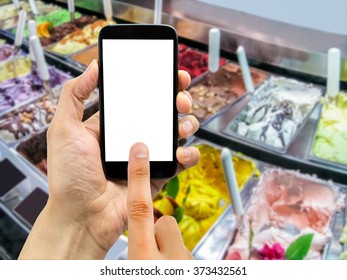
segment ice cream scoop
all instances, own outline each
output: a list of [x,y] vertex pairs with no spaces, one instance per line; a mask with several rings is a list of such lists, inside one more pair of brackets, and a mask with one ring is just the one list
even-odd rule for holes
[[69,0],[67,1],[68,3],[68,9],[70,13],[70,18],[71,16],[70,20],[73,21],[75,20],[75,7],[74,0]]
[[220,30],[217,28],[211,28],[209,32],[209,54],[208,58],[209,72],[214,73],[218,71],[220,65],[219,60],[220,62]]
[[328,61],[327,82],[327,93],[328,97],[334,98],[339,92],[340,74],[340,69],[341,53],[339,49],[335,48],[331,48],[328,52]]
[[19,17],[18,21],[17,30],[14,43],[15,54],[17,54],[19,51],[21,47],[23,40],[23,34],[26,22],[27,13],[23,10],[19,12]]
[[39,15],[39,11],[36,4],[35,0],[29,0],[29,5],[30,3],[31,10],[34,15],[34,16],[38,16]]
[[239,216],[243,215],[244,211],[244,210],[241,198],[234,168],[234,166],[231,159],[232,158],[230,150],[227,148],[223,148],[221,154],[221,161],[222,159],[224,173],[227,184],[231,202],[235,216]]
[[162,0],[155,0],[154,13],[154,18],[153,23],[156,24],[161,24],[162,16]]
[[237,55],[240,66],[242,71],[244,83],[245,83],[245,86],[248,92],[253,93],[254,91],[254,87],[252,79],[250,70],[249,68],[245,50],[244,49],[242,46],[239,46],[237,50]]
[[34,52],[35,59],[37,66],[40,79],[41,78],[43,85],[45,91],[47,95],[51,96],[53,98],[57,98],[57,96],[54,96],[54,94],[51,87],[50,80],[50,76],[45,58],[43,52],[41,44],[39,38],[36,36],[32,36],[30,39],[30,43],[32,47],[33,52]]
[[104,13],[106,20],[111,22],[113,19],[113,9],[111,0],[103,0]]

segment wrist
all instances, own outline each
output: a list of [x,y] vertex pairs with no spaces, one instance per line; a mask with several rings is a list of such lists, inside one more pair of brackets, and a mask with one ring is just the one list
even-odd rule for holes
[[88,223],[82,219],[76,219],[66,214],[60,212],[61,207],[55,207],[54,201],[48,200],[47,204],[39,216],[30,233],[19,257],[19,259],[103,259],[108,252],[98,244],[91,233],[88,228]]

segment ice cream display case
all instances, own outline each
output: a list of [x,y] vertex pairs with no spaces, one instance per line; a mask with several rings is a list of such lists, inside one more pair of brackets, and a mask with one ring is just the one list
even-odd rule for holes
[[[174,26],[179,36],[179,68],[188,71],[193,79],[188,89],[193,97],[192,114],[199,119],[201,126],[195,138],[188,139],[185,145],[197,145],[202,155],[200,163],[195,167],[179,175],[167,184],[178,186],[179,191],[173,199],[167,185],[154,200],[155,216],[173,215],[177,209],[183,209],[183,215],[178,223],[185,243],[196,259],[212,259],[265,258],[266,252],[281,251],[280,257],[294,239],[305,234],[314,234],[312,247],[307,259],[347,259],[346,193],[347,175],[346,115],[347,63],[346,36],[296,26],[259,17],[195,0],[168,0],[163,2],[162,23]],[[32,184],[29,191],[21,192],[19,200],[11,200],[14,190],[0,198],[0,207],[8,218],[24,230],[26,235],[47,197],[46,189],[41,187],[40,181],[47,185],[47,145],[45,136],[49,121],[55,111],[56,103],[42,98],[41,93],[33,94],[36,83],[35,73],[30,73],[31,63],[26,56],[28,49],[25,41],[20,59],[15,63],[20,66],[13,74],[11,61],[0,73],[0,79],[4,75],[0,96],[0,102],[5,86],[11,86],[19,76],[28,76],[21,83],[21,92],[29,88],[28,95],[22,94],[18,102],[0,116],[0,143],[11,157],[10,161],[4,158],[1,164],[16,174],[17,181],[6,183],[0,192],[20,180],[19,185],[24,184],[23,176],[36,178],[40,182]],[[85,35],[93,33],[93,23],[98,30],[104,23],[103,1],[76,0],[76,24],[71,24],[65,0],[44,2],[59,9],[38,17],[38,31],[45,49],[47,62],[70,78],[81,73],[98,54],[94,36]],[[153,1],[128,0],[124,1],[112,1],[113,19],[118,23],[153,23]],[[219,157],[222,146],[231,149],[245,214],[240,218],[234,214]],[[341,92],[333,100],[327,94],[327,50],[331,47],[341,48]],[[213,27],[219,28],[221,33],[219,67],[217,72],[211,73],[209,69],[209,30]],[[243,46],[246,51],[255,92],[248,91],[236,54],[238,46]],[[127,238],[124,234],[110,250],[105,259],[127,259]],[[0,44],[0,57],[8,64],[14,37],[11,29],[7,29]],[[0,243],[0,257],[15,258],[15,254],[2,249],[3,239]],[[254,233],[252,252],[246,241],[251,228]],[[89,115],[97,110],[97,93],[91,104]],[[27,133],[12,130],[13,124],[24,129]],[[250,226],[249,216],[260,222]],[[257,210],[262,204],[264,211]],[[7,42],[9,47],[1,48]],[[31,121],[33,115],[38,121]],[[38,206],[30,211],[33,204]]]

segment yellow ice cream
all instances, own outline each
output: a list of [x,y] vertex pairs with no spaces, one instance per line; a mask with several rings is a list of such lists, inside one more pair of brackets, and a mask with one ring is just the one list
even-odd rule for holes
[[191,251],[193,250],[196,245],[202,237],[200,226],[198,222],[191,217],[189,216],[184,215],[183,218],[179,224],[179,227],[186,247]]
[[[227,186],[224,176],[223,166],[220,157],[221,151],[216,148],[206,144],[198,144],[201,155],[200,160],[197,165],[184,171],[178,175],[179,183],[179,191],[175,201],[181,206],[186,196],[186,201],[184,205],[184,216],[182,220],[179,224],[184,242],[188,249],[193,250],[201,238],[210,228],[225,209],[230,202]],[[254,163],[238,157],[233,157],[233,161],[236,175],[240,190],[254,172],[256,167]],[[155,206],[159,205],[164,193],[160,193],[161,197],[156,197]],[[187,196],[188,187],[189,191]]]
[[344,164],[347,164],[347,94],[340,92],[336,97],[336,102],[332,102],[324,99],[323,111],[318,127],[315,141],[314,146],[314,155],[320,158]]
[[5,81],[5,80],[29,74],[31,71],[31,62],[29,57],[25,57],[23,56],[12,60],[8,60],[5,62],[0,64],[0,82]]
[[116,22],[110,22],[103,20],[97,20],[97,21],[85,27],[81,30],[78,30],[72,33],[67,35],[60,41],[56,44],[51,47],[52,51],[63,54],[71,54],[79,51],[89,46],[97,43],[98,39],[98,35],[102,27],[110,24],[114,24]]

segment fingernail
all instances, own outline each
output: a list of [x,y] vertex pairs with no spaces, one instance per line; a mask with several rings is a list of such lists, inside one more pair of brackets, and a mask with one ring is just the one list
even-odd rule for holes
[[193,103],[193,99],[189,92],[185,90],[184,91],[180,91],[190,100],[191,104]]
[[141,158],[139,159],[147,158],[148,156],[148,151],[146,145],[142,143],[136,143],[133,148],[134,148],[134,153],[136,158]]
[[96,59],[93,59],[89,65],[88,66],[86,70],[85,69],[85,73],[88,72],[91,67]]
[[183,149],[182,152],[184,158],[186,158],[186,159],[191,157],[191,151],[187,150],[188,149]]
[[193,130],[193,126],[191,122],[187,120],[186,119],[183,123],[183,127],[184,131],[188,134],[189,133]]

